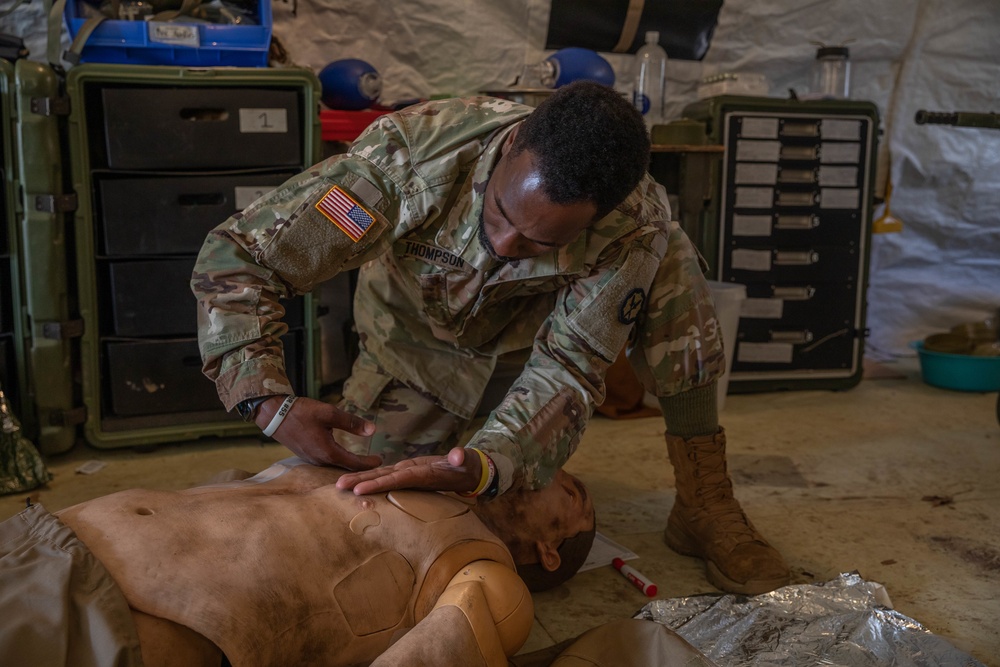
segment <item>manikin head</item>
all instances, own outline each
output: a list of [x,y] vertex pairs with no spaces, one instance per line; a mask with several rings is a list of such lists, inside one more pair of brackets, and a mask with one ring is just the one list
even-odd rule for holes
[[559,469],[551,484],[542,489],[510,492],[492,501],[477,504],[474,511],[489,529],[504,541],[511,552],[520,575],[531,591],[540,591],[559,585],[573,576],[586,559],[595,535],[595,514],[592,500],[582,482],[572,475]]
[[501,156],[487,184],[479,231],[480,242],[495,259],[505,261],[535,257],[569,244],[583,231],[612,211],[636,186],[648,167],[650,142],[641,114],[613,89],[591,82],[581,81],[563,87],[539,105],[508,137],[501,149]]

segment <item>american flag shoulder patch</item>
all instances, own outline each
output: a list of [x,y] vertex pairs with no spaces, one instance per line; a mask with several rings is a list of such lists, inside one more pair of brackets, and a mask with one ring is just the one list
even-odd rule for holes
[[315,204],[315,208],[355,242],[359,241],[375,222],[374,217],[343,190],[338,186],[334,186]]

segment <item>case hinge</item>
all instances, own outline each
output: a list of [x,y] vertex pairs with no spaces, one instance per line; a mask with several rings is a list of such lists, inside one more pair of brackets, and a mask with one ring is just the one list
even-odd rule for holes
[[62,340],[81,337],[84,332],[84,320],[79,319],[62,322],[47,322],[42,324],[42,336],[47,339]]
[[78,204],[78,200],[75,193],[59,195],[36,195],[35,200],[35,210],[51,213],[62,213],[71,212],[77,210]]
[[37,97],[31,99],[31,111],[36,114],[46,116],[56,115],[61,116],[66,116],[70,114],[70,99],[67,97]]
[[87,409],[83,406],[64,410],[54,410],[49,413],[49,422],[51,426],[59,426],[66,427],[79,425],[85,423],[87,418]]

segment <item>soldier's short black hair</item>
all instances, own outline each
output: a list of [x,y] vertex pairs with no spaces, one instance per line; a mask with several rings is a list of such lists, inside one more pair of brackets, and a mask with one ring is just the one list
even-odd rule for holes
[[614,210],[636,186],[648,168],[650,139],[641,114],[620,94],[610,87],[588,81],[578,81],[562,87],[545,100],[522,122],[512,147],[514,155],[526,150],[530,151],[542,176],[544,190],[552,201],[559,204],[568,204],[588,200],[596,204],[598,220]]

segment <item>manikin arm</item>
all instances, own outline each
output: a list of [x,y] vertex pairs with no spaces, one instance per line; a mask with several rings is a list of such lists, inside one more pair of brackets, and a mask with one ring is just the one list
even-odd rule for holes
[[387,667],[395,665],[438,667],[451,666],[508,667],[507,657],[513,655],[527,639],[533,620],[533,606],[527,588],[515,572],[500,563],[482,560],[471,563],[452,579],[430,614],[372,663],[372,667]]

